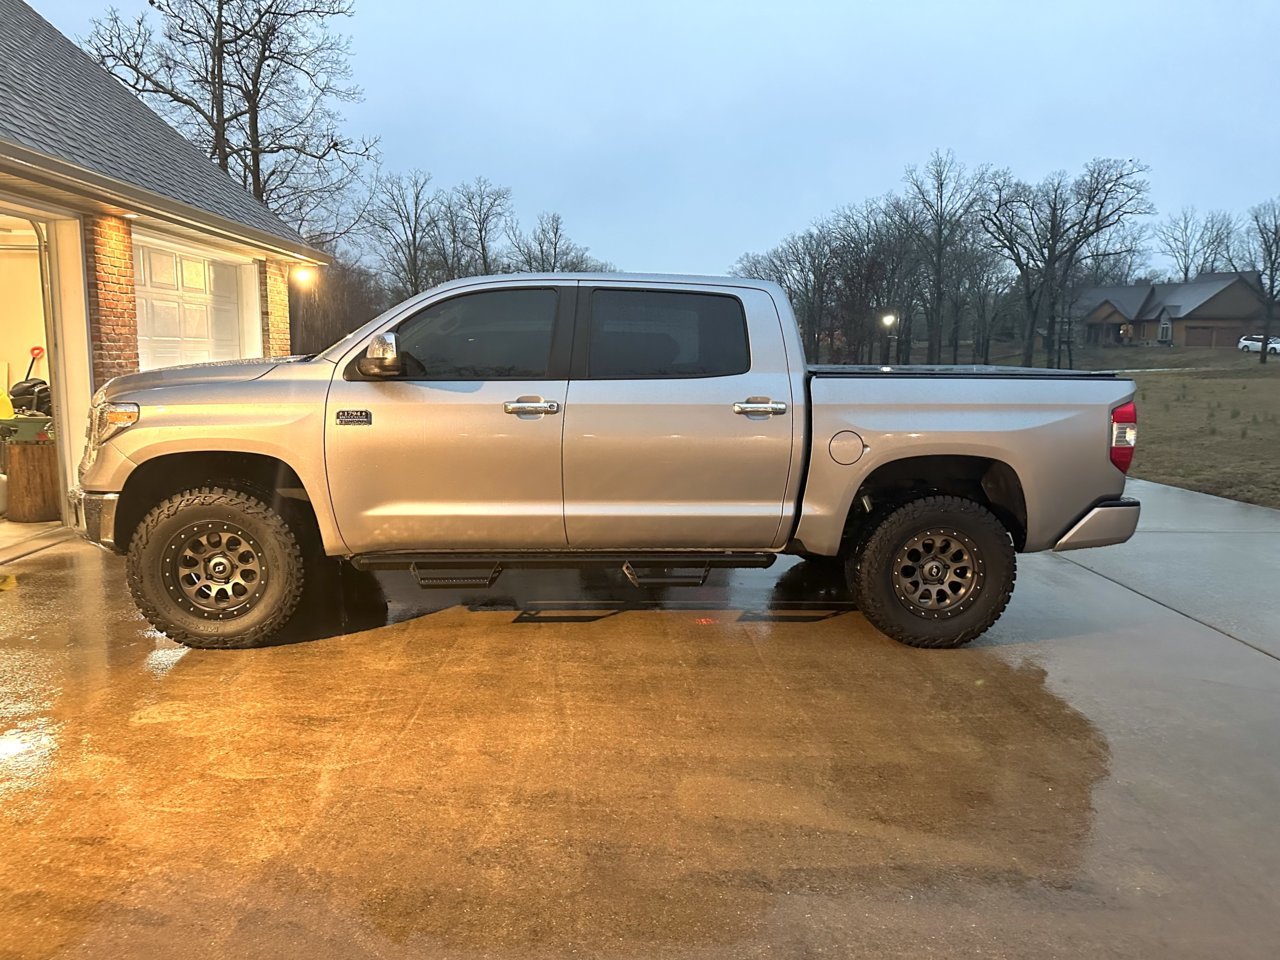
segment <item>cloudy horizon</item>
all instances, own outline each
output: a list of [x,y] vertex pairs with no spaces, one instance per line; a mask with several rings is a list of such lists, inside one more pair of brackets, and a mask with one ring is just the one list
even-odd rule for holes
[[[837,207],[899,189],[904,166],[924,163],[933,149],[950,149],[970,167],[991,163],[1032,181],[1056,169],[1076,170],[1094,156],[1133,157],[1151,165],[1152,198],[1162,216],[1187,205],[1236,213],[1280,193],[1274,172],[1280,132],[1264,122],[1271,39],[1280,33],[1280,5],[1246,2],[1181,7],[1153,2],[1085,2],[1032,9],[1016,3],[907,2],[889,7],[794,2],[784,13],[773,5],[651,3],[630,10],[561,2],[540,9],[502,0],[483,9],[443,4],[422,17],[420,5],[355,0],[355,15],[340,27],[353,38],[353,79],[364,91],[363,103],[343,105],[351,134],[377,136],[387,170],[427,169],[442,188],[480,175],[512,189],[516,213],[529,223],[544,209],[560,212],[573,239],[626,270],[723,274],[743,252],[764,250]],[[35,7],[58,28],[80,42],[108,4],[91,0],[35,0]],[[146,3],[117,0],[123,15],[134,16]]]

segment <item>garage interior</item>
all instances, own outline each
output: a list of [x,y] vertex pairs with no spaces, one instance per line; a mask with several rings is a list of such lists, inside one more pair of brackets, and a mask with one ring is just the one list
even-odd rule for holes
[[[23,391],[27,396],[14,403],[0,402],[0,478],[0,549],[16,546],[62,525],[57,443],[57,426],[50,417],[35,416],[35,408],[47,409],[30,391]],[[53,361],[48,337],[46,288],[42,261],[45,236],[42,224],[0,210],[0,304],[4,312],[0,322],[0,371],[5,399],[23,381],[38,380],[50,384]]]

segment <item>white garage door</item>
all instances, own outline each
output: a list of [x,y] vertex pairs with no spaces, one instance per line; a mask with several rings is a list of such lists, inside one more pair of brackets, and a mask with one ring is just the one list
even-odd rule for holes
[[138,244],[135,248],[135,273],[138,319],[138,343],[140,368],[144,370],[180,364],[239,358],[244,355],[241,334],[240,270],[237,265]]

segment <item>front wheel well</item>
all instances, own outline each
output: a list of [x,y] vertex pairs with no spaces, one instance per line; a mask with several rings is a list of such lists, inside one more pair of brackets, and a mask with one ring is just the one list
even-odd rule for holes
[[319,536],[315,515],[306,490],[296,472],[284,460],[261,454],[211,451],[163,455],[143,462],[126,479],[117,507],[114,540],[118,550],[126,551],[139,524],[152,508],[169,497],[184,490],[216,485],[226,485],[254,493],[279,512],[293,518],[304,537]]
[[870,516],[912,500],[930,496],[953,496],[975,501],[989,509],[1011,533],[1016,550],[1023,550],[1026,542],[1027,512],[1022,485],[1015,470],[1006,463],[991,458],[957,455],[931,455],[891,461],[875,469],[860,484],[846,520],[843,543],[858,542]]

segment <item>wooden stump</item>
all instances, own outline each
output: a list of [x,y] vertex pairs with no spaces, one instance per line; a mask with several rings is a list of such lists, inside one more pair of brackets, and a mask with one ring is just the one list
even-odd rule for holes
[[60,519],[60,510],[57,453],[55,444],[50,442],[35,443],[7,443],[8,463],[8,502],[7,519],[16,522],[42,522]]

